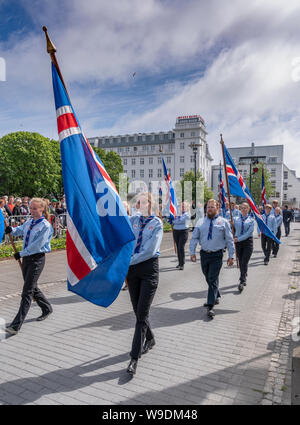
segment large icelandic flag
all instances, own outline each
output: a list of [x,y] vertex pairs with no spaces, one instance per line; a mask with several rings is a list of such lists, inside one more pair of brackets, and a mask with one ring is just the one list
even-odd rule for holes
[[268,201],[267,201],[265,185],[264,180],[264,168],[262,168],[262,178],[261,191],[261,195],[263,210],[264,213],[265,211],[265,205],[266,205]]
[[105,307],[109,306],[118,295],[127,274],[135,238],[127,214],[116,189],[101,161],[91,147],[83,133],[74,111],[67,93],[55,67],[52,63],[52,72],[58,131],[61,153],[62,169],[67,208],[67,273],[68,289],[95,304]]
[[226,211],[226,203],[228,202],[227,199],[223,181],[222,176],[221,166],[220,165],[219,176],[219,195],[221,206],[222,212],[222,216],[225,217]]
[[225,158],[226,164],[226,168],[228,177],[229,189],[231,194],[244,198],[247,200],[253,212],[259,228],[261,232],[273,239],[276,243],[281,244],[280,240],[276,237],[269,227],[265,224],[259,211],[246,184],[243,179],[236,167],[225,145],[224,146]]
[[178,210],[177,200],[173,186],[172,181],[169,174],[164,160],[163,155],[162,154],[162,159],[166,184],[167,184],[168,192],[168,210],[169,218],[171,223],[176,218]]
[[4,218],[1,208],[0,211],[0,244],[1,246],[1,242],[3,237],[5,225],[4,222]]

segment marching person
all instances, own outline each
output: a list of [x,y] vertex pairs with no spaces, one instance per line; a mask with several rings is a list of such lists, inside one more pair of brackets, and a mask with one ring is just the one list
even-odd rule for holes
[[185,258],[185,246],[188,239],[188,231],[191,217],[189,211],[189,206],[187,202],[182,202],[181,209],[182,207],[182,214],[176,217],[173,221],[173,235],[176,246],[178,259],[178,265],[175,267],[180,270],[184,270]]
[[[127,201],[122,201],[123,204],[125,208],[126,212],[128,216],[129,218],[130,216],[130,210],[129,205]],[[122,291],[128,290],[127,279],[125,278],[124,286],[122,287]]]
[[287,238],[290,232],[290,224],[292,220],[293,216],[292,212],[288,209],[288,205],[285,205],[284,209],[282,212],[283,218],[283,222],[285,230],[285,235]]
[[207,313],[210,318],[214,318],[215,314],[213,309],[214,305],[219,303],[220,294],[219,291],[219,274],[222,266],[223,252],[224,248],[228,247],[229,257],[227,261],[228,266],[232,266],[234,262],[234,258],[235,250],[233,238],[229,222],[224,218],[217,214],[217,201],[212,199],[207,202],[207,216],[202,220],[200,219],[193,232],[190,244],[190,253],[192,262],[196,262],[196,257],[195,252],[198,242],[201,247],[200,255],[201,263],[201,267],[206,279],[208,286],[208,290],[207,303],[203,305],[208,308]]
[[[264,223],[269,227],[272,232],[273,232],[275,236],[277,232],[277,222],[275,218],[271,213],[272,207],[270,204],[266,204],[265,207],[265,212],[262,216]],[[268,265],[271,252],[273,239],[263,233],[261,235],[261,243],[262,249],[264,253],[264,265]],[[260,238],[260,230],[258,227],[257,233],[258,231],[258,235]]]
[[[277,231],[276,235],[277,239],[281,240],[281,225],[283,221],[282,214],[281,216],[281,211],[280,207],[276,207],[275,210],[275,214],[274,216],[277,222]],[[274,258],[276,258],[279,250],[279,244],[272,240],[272,253]]]
[[237,288],[242,292],[246,283],[247,276],[248,266],[249,261],[253,252],[253,242],[254,220],[250,215],[250,206],[245,202],[240,205],[241,216],[234,219],[235,236],[234,241],[236,244],[236,250],[239,263],[240,273],[240,282]]
[[16,316],[10,325],[5,330],[12,335],[17,334],[23,323],[29,310],[33,297],[42,311],[42,315],[35,320],[40,321],[46,319],[53,311],[49,302],[37,286],[37,282],[45,264],[45,253],[51,252],[50,242],[52,234],[52,227],[47,220],[45,208],[46,206],[43,200],[39,198],[32,198],[30,205],[30,211],[32,218],[20,226],[13,228],[9,226],[5,229],[5,233],[10,233],[14,236],[20,236],[24,235],[22,251],[15,253],[14,256],[16,260],[22,259],[22,268],[24,283],[20,307]]
[[279,201],[277,200],[273,200],[272,205],[271,215],[275,215],[276,213],[276,209],[279,205]]
[[138,361],[142,354],[146,354],[155,344],[154,336],[149,324],[149,313],[152,302],[157,289],[159,278],[159,267],[158,258],[160,254],[159,250],[163,235],[163,225],[161,219],[154,215],[155,206],[151,193],[145,192],[138,195],[137,207],[140,212],[136,215],[129,217],[136,240],[127,276],[128,288],[133,308],[136,318],[136,323],[131,352],[130,351],[131,360],[127,369],[128,374],[135,375]]

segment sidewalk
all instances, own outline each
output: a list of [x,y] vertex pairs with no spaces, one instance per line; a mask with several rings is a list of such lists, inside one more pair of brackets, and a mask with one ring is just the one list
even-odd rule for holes
[[[277,259],[271,259],[269,266],[264,266],[259,240],[255,239],[255,250],[250,263],[248,285],[241,295],[237,289],[238,270],[224,265],[221,274],[221,302],[216,308],[216,318],[212,321],[208,320],[203,304],[206,300],[207,286],[202,275],[198,258],[196,265],[190,262],[188,257],[184,272],[175,269],[177,262],[169,235],[165,238],[160,261],[160,284],[150,313],[157,343],[155,347],[139,361],[137,373],[131,381],[126,372],[135,321],[127,291],[122,291],[116,301],[107,309],[100,308],[67,291],[65,280],[65,254],[60,252],[47,255],[47,266],[41,278],[41,288],[53,304],[54,312],[45,322],[36,322],[35,318],[41,313],[35,304],[31,309],[27,320],[19,334],[0,343],[0,404],[234,404],[290,404],[290,354],[294,344],[291,339],[291,319],[299,314],[300,236],[300,223],[292,225],[292,236],[284,238]],[[18,292],[22,283],[14,260],[0,263],[1,277],[0,314],[8,323],[17,311],[19,300]]]

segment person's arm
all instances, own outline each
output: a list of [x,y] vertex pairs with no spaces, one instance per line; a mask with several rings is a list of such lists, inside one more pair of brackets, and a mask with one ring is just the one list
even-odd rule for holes
[[24,232],[24,227],[26,223],[25,223],[21,225],[16,227],[12,227],[12,230],[11,235],[14,236],[23,236]]
[[47,244],[50,240],[53,233],[53,231],[52,226],[48,226],[44,225],[44,226],[41,230],[37,232],[33,239],[27,247],[20,252],[20,257],[22,257],[32,255],[37,253],[44,252],[42,250]]
[[254,227],[254,221],[251,221],[251,225],[250,223],[248,230],[242,235],[241,235],[237,238],[239,242],[242,241],[243,241],[247,239],[253,235]]
[[152,233],[151,237],[145,242],[141,248],[140,252],[136,253],[133,253],[130,264],[132,264],[131,265],[140,263],[154,257],[155,253],[159,250],[163,235],[163,226],[161,220],[159,220],[159,224],[157,221],[155,228]]
[[235,248],[234,243],[233,236],[230,225],[228,221],[226,221],[224,222],[225,228],[225,237],[226,243],[228,250],[229,258],[234,259],[235,252]]
[[190,251],[190,255],[193,256],[195,255],[197,245],[200,241],[200,229],[199,227],[195,227],[192,234],[192,238],[191,238],[189,247]]

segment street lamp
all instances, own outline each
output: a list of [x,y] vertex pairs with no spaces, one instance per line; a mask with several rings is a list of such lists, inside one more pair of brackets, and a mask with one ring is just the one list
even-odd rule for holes
[[195,205],[195,213],[196,211],[196,205],[197,207],[196,200],[196,180],[197,164],[196,160],[197,156],[198,147],[200,147],[203,145],[201,144],[192,143],[188,146],[191,148],[192,148],[194,155],[194,175],[195,191],[194,195]]
[[[256,158],[251,158],[250,161],[250,177],[249,181],[250,191],[251,194],[252,184],[252,165],[257,165],[259,162],[260,161]],[[258,170],[257,166],[256,168],[253,168],[254,173],[256,173]]]

